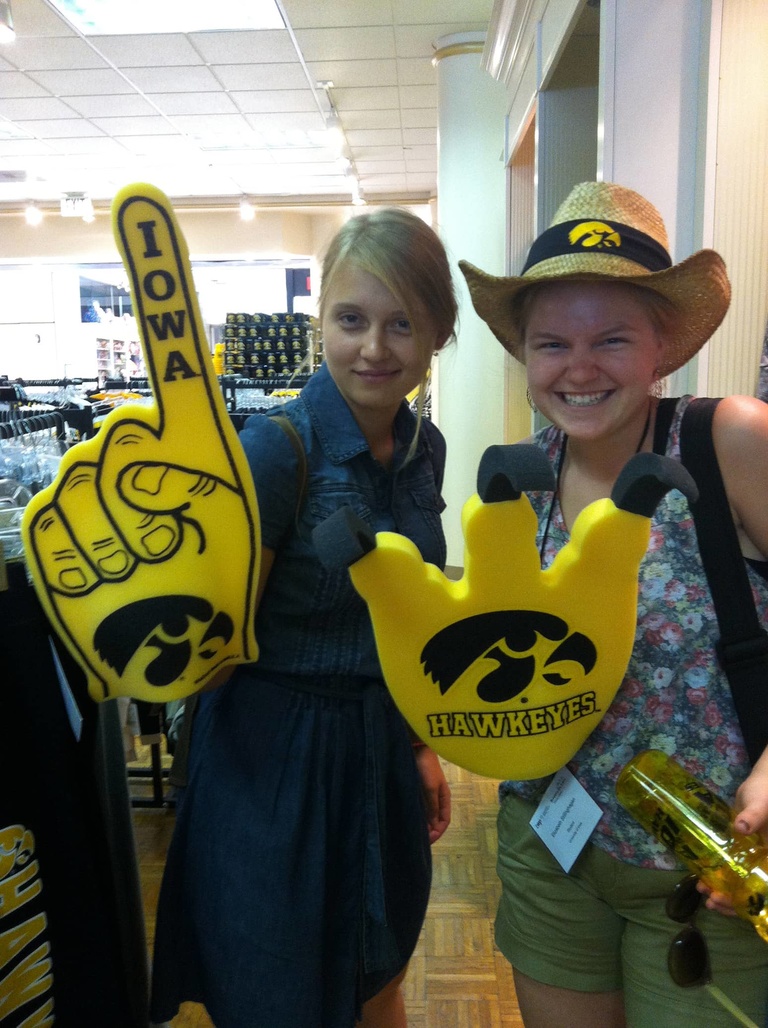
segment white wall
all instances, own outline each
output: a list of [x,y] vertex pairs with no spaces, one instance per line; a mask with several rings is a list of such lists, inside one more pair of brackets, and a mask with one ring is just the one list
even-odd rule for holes
[[[91,336],[81,328],[79,272],[99,280],[99,273],[90,265],[107,264],[119,271],[122,266],[112,233],[111,218],[102,212],[91,225],[48,212],[40,226],[28,226],[20,212],[0,212],[0,374],[14,378],[43,379],[96,376],[96,363]],[[234,211],[197,210],[175,212],[188,247],[203,320],[207,324],[222,324],[228,311],[271,312],[286,310],[285,266],[300,264],[318,269],[318,259],[337,229],[356,209],[343,207],[319,210],[259,212],[253,222],[243,223]],[[195,260],[220,262],[214,267],[194,267]],[[319,274],[313,274],[313,292],[319,288]],[[246,267],[225,263],[251,261]],[[307,298],[306,305],[314,308],[314,298]]]

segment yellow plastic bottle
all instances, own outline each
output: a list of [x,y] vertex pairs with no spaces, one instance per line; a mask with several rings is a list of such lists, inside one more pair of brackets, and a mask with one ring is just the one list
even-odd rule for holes
[[744,835],[735,833],[733,827],[734,813],[726,803],[663,751],[646,750],[634,757],[620,773],[616,786],[617,797],[622,806],[653,836],[674,851],[681,861],[708,886],[729,896],[738,915],[751,922],[760,936],[768,942],[768,849],[758,834]]

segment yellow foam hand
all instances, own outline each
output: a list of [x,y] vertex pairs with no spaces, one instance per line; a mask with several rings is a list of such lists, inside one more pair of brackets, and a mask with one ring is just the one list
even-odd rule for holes
[[112,205],[113,229],[129,278],[154,400],[153,406],[126,405],[109,413],[96,437],[77,444],[64,457],[56,480],[28,503],[22,527],[27,559],[37,594],[52,624],[86,674],[90,695],[97,701],[120,695],[163,703],[196,692],[226,665],[256,660],[258,652],[253,628],[260,553],[260,525],[252,477],[215,374],[196,297],[187,248],[166,195],[150,184],[133,184],[119,191]]
[[465,545],[464,574],[459,581],[450,581],[438,568],[424,563],[414,544],[396,533],[372,534],[348,512],[316,528],[317,545],[324,561],[349,564],[353,585],[368,604],[384,676],[392,696],[416,734],[445,758],[476,773],[498,778],[530,779],[555,772],[573,756],[604,715],[623,677],[632,650],[636,624],[638,566],[648,546],[651,514],[662,496],[673,487],[695,496],[695,485],[679,463],[650,453],[636,456],[622,472],[611,499],[597,500],[578,515],[570,540],[544,572],[535,543],[537,520],[523,489],[553,489],[552,469],[539,447],[491,447],[484,456],[479,475],[479,494],[467,500],[462,517]]

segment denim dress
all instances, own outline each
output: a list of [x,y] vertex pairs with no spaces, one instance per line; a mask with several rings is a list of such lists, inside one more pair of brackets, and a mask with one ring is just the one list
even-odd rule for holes
[[405,403],[395,419],[395,454],[391,471],[378,464],[324,365],[295,400],[280,408],[301,436],[307,460],[307,489],[300,511],[298,458],[283,429],[263,414],[250,418],[240,435],[256,482],[264,545],[276,555],[257,617],[258,663],[239,668],[225,686],[204,696],[193,730],[188,788],[180,805],[162,886],[156,927],[152,1019],[169,1021],[185,999],[203,1003],[218,1028],[352,1028],[361,1007],[405,966],[417,942],[430,892],[431,860],[421,787],[406,726],[383,683],[367,607],[352,586],[347,569],[325,569],[314,552],[311,530],[340,506],[349,505],[376,531],[397,531],[413,540],[425,560],[443,567],[446,553],[440,520],[444,441],[432,424],[423,421],[415,456],[405,461],[417,422]]

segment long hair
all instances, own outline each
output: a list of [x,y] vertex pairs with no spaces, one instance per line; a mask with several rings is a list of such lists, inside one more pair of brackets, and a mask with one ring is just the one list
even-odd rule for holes
[[431,357],[435,347],[435,333],[440,341],[438,350],[455,337],[458,308],[453,281],[445,248],[437,234],[419,217],[405,209],[391,207],[355,216],[344,224],[330,244],[323,260],[319,313],[321,325],[325,311],[325,298],[329,295],[335,275],[348,263],[376,277],[392,294],[403,309],[411,325],[413,337],[423,356],[427,370],[419,386],[416,404],[417,424],[407,459],[415,453],[426,394]]
[[358,269],[376,276],[402,306],[411,324],[415,340],[428,358],[434,348],[434,328],[445,341],[454,337],[458,310],[452,277],[445,249],[437,234],[420,218],[404,208],[383,208],[376,211],[359,215],[346,222],[333,239],[323,259],[319,314],[321,323],[325,312],[325,301],[336,273],[350,261]]

